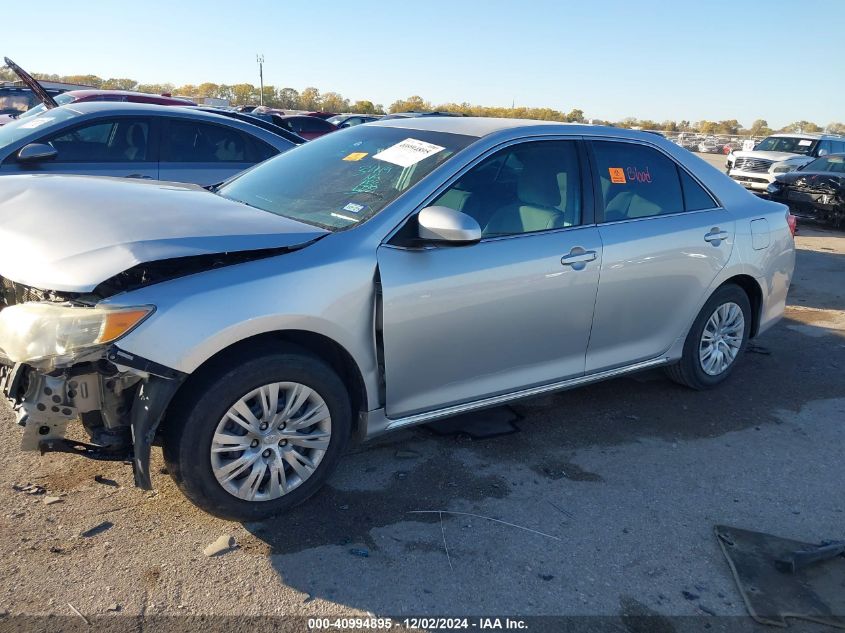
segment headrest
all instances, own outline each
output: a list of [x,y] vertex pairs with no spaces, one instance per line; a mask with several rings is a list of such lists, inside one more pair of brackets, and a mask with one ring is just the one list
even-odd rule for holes
[[561,203],[561,194],[556,174],[549,170],[532,166],[526,168],[521,174],[517,183],[517,195],[522,204],[543,207],[555,207]]

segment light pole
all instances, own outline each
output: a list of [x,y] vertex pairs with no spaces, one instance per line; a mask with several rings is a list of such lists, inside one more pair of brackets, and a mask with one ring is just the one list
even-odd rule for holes
[[260,93],[259,97],[260,101],[260,105],[263,106],[263,68],[264,58],[263,54],[259,54],[256,56],[256,60],[259,66],[260,84]]

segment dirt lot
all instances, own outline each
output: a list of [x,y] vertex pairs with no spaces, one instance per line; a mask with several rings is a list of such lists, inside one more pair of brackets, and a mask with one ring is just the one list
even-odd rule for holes
[[[754,344],[729,383],[716,391],[699,393],[679,388],[654,372],[517,404],[519,433],[481,441],[437,436],[421,427],[354,450],[321,494],[289,515],[261,523],[241,525],[212,518],[191,507],[164,473],[155,475],[153,494],[134,490],[129,466],[18,452],[20,433],[8,411],[0,411],[0,615],[0,625],[22,621],[16,615],[57,615],[84,624],[68,603],[86,617],[150,614],[304,615],[370,613],[380,614],[613,615],[621,631],[630,630],[633,615],[745,615],[745,609],[711,530],[720,522],[814,542],[843,537],[845,461],[841,458],[845,435],[845,235],[802,226],[797,269],[786,319]],[[202,549],[226,533],[236,537],[238,548],[221,556],[206,558]],[[47,494],[31,495],[14,489],[14,484],[40,484]],[[89,537],[80,534],[102,523],[101,531]],[[45,504],[45,496],[60,497],[59,503]],[[157,451],[155,473],[163,466]]]

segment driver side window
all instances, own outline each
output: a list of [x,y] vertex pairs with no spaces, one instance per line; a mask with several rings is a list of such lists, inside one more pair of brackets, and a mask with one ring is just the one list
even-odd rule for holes
[[469,215],[480,224],[483,238],[531,233],[579,225],[582,217],[581,179],[576,141],[538,141],[508,147],[486,159],[463,176],[451,187],[432,202],[432,206],[445,206]]

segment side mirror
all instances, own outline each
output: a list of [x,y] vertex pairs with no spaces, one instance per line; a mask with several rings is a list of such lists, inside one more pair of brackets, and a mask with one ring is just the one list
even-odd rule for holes
[[418,213],[419,237],[425,240],[460,243],[472,243],[480,241],[482,235],[480,226],[476,220],[468,215],[445,206],[431,206],[423,209]]
[[18,150],[17,157],[20,162],[39,162],[47,160],[54,159],[58,153],[56,149],[49,144],[41,143],[31,143]]

